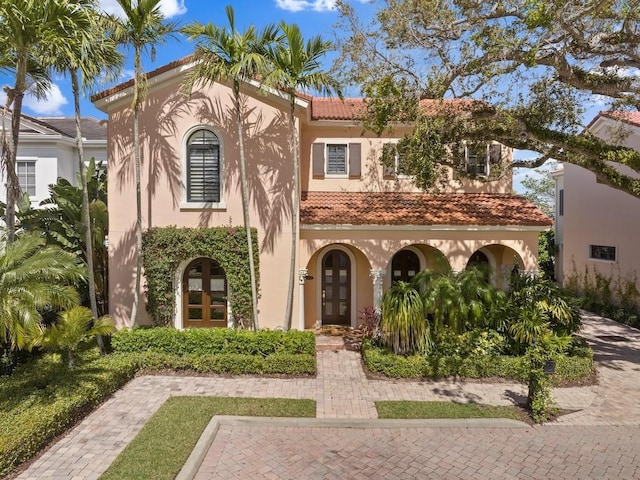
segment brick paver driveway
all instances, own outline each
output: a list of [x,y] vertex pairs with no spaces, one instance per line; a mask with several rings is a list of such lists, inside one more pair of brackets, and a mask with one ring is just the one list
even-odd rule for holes
[[[523,399],[526,393],[525,386],[510,383],[492,384],[455,382],[402,382],[366,379],[357,353],[327,346],[318,350],[318,378],[296,379],[145,376],[134,379],[51,448],[18,477],[22,479],[97,479],[162,403],[171,395],[202,395],[260,397],[311,398],[317,401],[318,424],[269,425],[253,420],[240,425],[228,420],[221,425],[209,455],[205,457],[200,478],[594,478],[640,478],[639,459],[634,452],[640,452],[640,335],[638,331],[595,316],[586,316],[584,332],[595,348],[601,379],[599,386],[554,390],[554,397],[560,407],[583,410],[561,418],[560,423],[535,427],[503,427],[477,425],[470,422],[453,426],[420,426],[385,428],[376,417],[374,401],[389,399],[437,400],[444,399],[502,405]],[[339,421],[338,425],[324,425],[325,421]],[[363,425],[356,418],[375,423]]]

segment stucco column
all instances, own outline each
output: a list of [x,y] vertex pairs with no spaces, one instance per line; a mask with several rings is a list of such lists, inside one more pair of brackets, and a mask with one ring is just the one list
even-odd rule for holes
[[386,272],[384,269],[371,269],[370,274],[373,280],[373,305],[376,310],[380,312],[383,293],[383,282]]
[[299,269],[299,297],[298,304],[299,308],[298,314],[299,316],[298,321],[299,325],[298,327],[302,332],[305,328],[305,310],[304,287],[305,283],[308,273],[308,269]]

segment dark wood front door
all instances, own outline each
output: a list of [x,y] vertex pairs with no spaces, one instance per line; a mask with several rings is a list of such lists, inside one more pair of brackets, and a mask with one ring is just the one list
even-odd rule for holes
[[189,264],[185,271],[183,279],[183,324],[185,328],[196,327],[227,327],[227,283],[224,269],[214,260],[207,258],[198,258]]
[[350,260],[347,254],[340,250],[331,250],[323,257],[322,264],[322,323],[326,325],[351,325],[351,269]]

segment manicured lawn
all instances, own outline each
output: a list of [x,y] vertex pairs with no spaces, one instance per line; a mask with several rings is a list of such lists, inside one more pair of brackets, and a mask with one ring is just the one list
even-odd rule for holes
[[104,480],[173,479],[183,466],[204,429],[214,415],[262,416],[279,417],[315,417],[317,403],[313,400],[301,399],[272,399],[212,397],[172,397],[163,404],[138,434],[100,478]]
[[505,418],[523,421],[527,421],[528,417],[524,411],[516,407],[502,406],[492,406],[476,404],[471,403],[467,404],[451,402],[431,401],[378,401],[376,404],[379,418],[392,419],[457,419],[480,418]]

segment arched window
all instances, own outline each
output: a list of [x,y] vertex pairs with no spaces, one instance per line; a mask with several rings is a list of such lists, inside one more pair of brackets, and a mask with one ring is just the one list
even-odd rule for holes
[[392,259],[391,266],[391,284],[400,281],[409,282],[420,270],[420,261],[417,254],[410,250],[405,249],[396,253]]
[[187,202],[203,202],[220,203],[221,197],[220,141],[214,133],[205,129],[200,129],[191,134],[187,143]]

